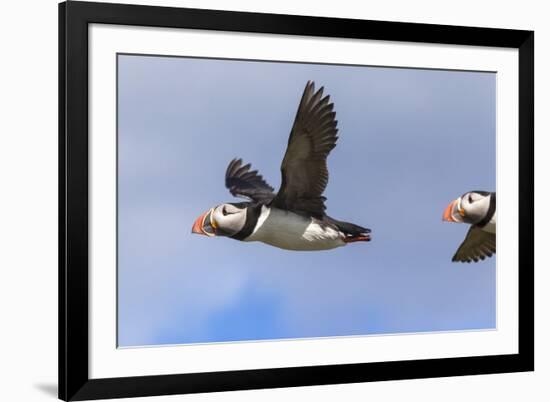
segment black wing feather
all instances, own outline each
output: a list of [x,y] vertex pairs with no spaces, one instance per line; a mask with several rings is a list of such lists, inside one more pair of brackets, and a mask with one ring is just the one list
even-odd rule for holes
[[278,208],[306,213],[321,219],[325,214],[325,199],[322,195],[328,183],[328,170],[326,160],[329,153],[336,146],[337,136],[337,122],[335,118],[336,114],[333,110],[333,104],[328,96],[323,97],[323,87],[316,92],[313,81],[308,81],[303,93],[289,138],[287,149],[281,166],[282,180],[281,188],[273,200],[273,205]]
[[496,238],[495,234],[486,232],[476,226],[471,226],[464,240],[453,257],[452,262],[477,262],[493,255],[496,251]]
[[275,195],[273,192],[274,190],[263,178],[258,172],[257,170],[250,170],[251,164],[243,165],[242,159],[233,159],[228,165],[225,176],[225,185],[233,196],[240,197],[245,197],[257,202],[270,201]]

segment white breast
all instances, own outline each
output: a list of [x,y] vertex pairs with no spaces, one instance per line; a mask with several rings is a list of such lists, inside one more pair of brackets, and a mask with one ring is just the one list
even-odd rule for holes
[[255,229],[251,235],[243,241],[260,241],[279,248],[290,250],[312,251],[317,250],[326,250],[346,245],[346,243],[342,240],[344,236],[341,232],[328,226],[322,225],[315,219],[302,216],[289,211],[262,206],[262,211]]
[[496,225],[497,215],[496,210],[493,216],[489,222],[483,227],[481,229],[484,231],[495,234],[496,232]]

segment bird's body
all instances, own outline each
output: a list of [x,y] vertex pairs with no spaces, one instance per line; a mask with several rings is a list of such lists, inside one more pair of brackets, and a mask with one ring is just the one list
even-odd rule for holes
[[346,245],[344,241],[345,234],[338,229],[335,225],[331,225],[315,218],[302,215],[289,211],[261,205],[261,213],[252,234],[243,240],[246,241],[258,241],[283,249],[299,251],[308,251],[327,250]]
[[192,232],[209,236],[224,236],[246,242],[259,241],[282,249],[300,251],[310,251],[327,250],[346,245],[351,242],[370,240],[369,229],[354,224],[336,220],[326,215],[325,198],[323,194],[328,182],[327,156],[336,145],[337,137],[337,123],[333,109],[333,104],[329,102],[329,96],[323,97],[323,88],[315,91],[313,82],[308,82],[303,93],[289,138],[286,152],[281,165],[282,184],[277,194],[249,164],[243,165],[241,158],[232,160],[226,170],[225,183],[232,195],[247,198],[250,202],[227,203],[216,206],[199,217],[194,223]]
[[480,228],[481,229],[486,232],[489,233],[496,234],[496,227],[497,215],[496,211],[495,211],[489,222],[487,224]]
[[471,224],[470,228],[464,240],[456,252],[452,259],[453,262],[477,262],[493,255],[496,251],[496,224],[497,220],[496,205],[496,193],[483,191],[471,191],[452,201],[446,209],[444,213],[443,219],[450,222],[463,223]]

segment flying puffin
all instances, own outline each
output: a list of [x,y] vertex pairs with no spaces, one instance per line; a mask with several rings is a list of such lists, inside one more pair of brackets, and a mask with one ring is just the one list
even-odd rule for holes
[[472,224],[464,240],[456,252],[452,259],[453,262],[477,262],[493,255],[496,251],[496,193],[483,191],[470,191],[450,203],[444,212],[443,220],[451,222],[464,223]]
[[349,243],[370,240],[370,229],[334,219],[325,214],[325,199],[322,195],[328,182],[327,156],[336,145],[337,137],[337,123],[333,109],[333,103],[329,103],[329,96],[323,96],[323,87],[316,91],[314,82],[308,81],[305,87],[289,137],[287,149],[281,165],[282,183],[279,191],[275,194],[273,189],[256,170],[251,170],[251,164],[243,165],[242,159],[233,159],[228,165],[225,176],[225,185],[233,196],[247,198],[247,202],[225,203],[212,208],[197,218],[192,227],[192,233],[201,234],[208,236],[224,236],[243,241],[259,241],[282,249],[304,251],[327,250],[346,245]]

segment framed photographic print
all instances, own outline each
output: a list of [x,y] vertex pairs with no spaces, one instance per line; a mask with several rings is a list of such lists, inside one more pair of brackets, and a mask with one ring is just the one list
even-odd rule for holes
[[78,400],[525,371],[534,370],[533,260],[534,32],[526,31],[68,1],[59,5],[60,248],[59,267],[59,398]]

